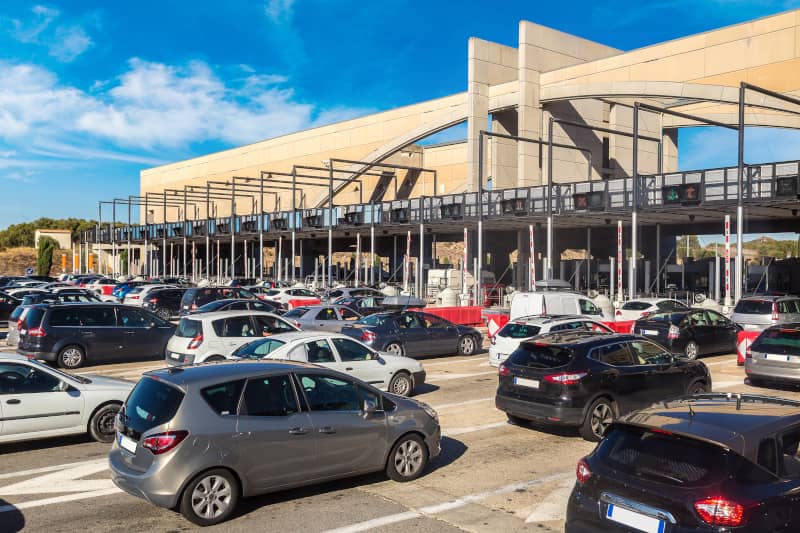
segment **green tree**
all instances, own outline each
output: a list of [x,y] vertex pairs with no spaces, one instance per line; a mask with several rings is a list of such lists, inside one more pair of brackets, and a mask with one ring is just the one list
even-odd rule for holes
[[126,275],[128,274],[127,270],[128,266],[128,250],[124,248],[120,251],[119,258],[120,266],[120,270],[122,274]]
[[49,275],[52,267],[53,257],[53,253],[58,247],[57,241],[49,237],[43,237],[39,239],[37,257],[37,274],[43,276]]

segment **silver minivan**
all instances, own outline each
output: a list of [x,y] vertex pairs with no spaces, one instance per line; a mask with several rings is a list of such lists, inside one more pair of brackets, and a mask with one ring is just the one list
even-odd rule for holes
[[731,319],[746,331],[760,331],[777,324],[800,321],[800,298],[793,296],[757,296],[742,298],[735,306]]
[[441,432],[436,412],[421,402],[385,393],[353,377],[308,363],[251,361],[218,363],[158,370],[144,374],[122,408],[116,422],[117,434],[108,458],[114,483],[123,490],[163,508],[178,508],[189,521],[205,527],[229,519],[240,498],[384,470],[393,481],[411,481],[422,474],[429,460],[440,453]]
[[800,383],[800,322],[776,325],[766,329],[760,334],[748,349],[745,361],[745,371],[751,385],[760,386],[770,382],[774,382],[794,384]]

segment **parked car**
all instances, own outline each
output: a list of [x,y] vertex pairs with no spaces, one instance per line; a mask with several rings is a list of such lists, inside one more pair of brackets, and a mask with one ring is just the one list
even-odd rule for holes
[[184,294],[181,303],[181,314],[185,315],[212,301],[227,299],[254,299],[255,295],[241,288],[227,287],[208,287],[198,288],[194,287],[188,289]]
[[255,295],[259,300],[266,300],[267,294],[271,289],[270,287],[258,285],[251,286],[247,286],[243,288]]
[[373,297],[381,297],[385,296],[380,290],[368,287],[340,287],[336,288],[328,289],[324,291],[322,301],[331,302],[339,298],[364,297],[370,296]]
[[800,490],[800,457],[797,450],[800,437],[800,402],[754,395],[703,394],[697,397],[659,403],[623,418],[612,425],[607,435],[590,455],[579,461],[576,471],[577,481],[568,501],[565,530],[569,532],[600,531],[674,531],[787,532],[800,530],[800,515],[795,511],[797,495]]
[[740,327],[716,311],[705,309],[692,309],[688,311],[652,314],[636,321],[633,327],[632,332],[652,339],[670,348],[673,353],[679,353],[690,359],[694,359],[700,356],[715,353],[735,353],[737,349],[737,338]]
[[[429,461],[440,453],[440,428],[436,412],[421,402],[383,393],[363,382],[331,370],[296,362],[230,362],[185,368],[182,372],[159,370],[145,374],[127,400],[119,416],[118,435],[108,456],[113,482],[124,491],[164,508],[178,508],[185,518],[198,525],[213,525],[229,518],[243,497],[383,470],[393,481],[411,481],[422,475]],[[201,443],[214,453],[201,453],[196,443]]]
[[341,331],[342,327],[361,318],[361,315],[344,306],[328,305],[314,305],[308,306],[298,307],[286,312],[283,316],[291,321],[298,327],[305,331],[324,331],[337,333]]
[[98,376],[75,376],[61,372],[16,354],[0,353],[0,394],[3,420],[0,426],[0,442],[5,443],[74,434],[86,433],[99,442],[112,442],[115,434],[114,421],[122,404],[134,386],[133,382]]
[[20,300],[28,295],[35,294],[48,294],[48,291],[39,288],[31,287],[22,287],[20,288],[8,289],[4,291],[8,295]]
[[300,330],[294,325],[276,314],[254,311],[224,311],[182,317],[173,336],[168,342],[165,357],[167,365],[184,365],[223,360],[229,357],[240,346],[260,337]]
[[285,313],[277,304],[256,299],[239,299],[233,298],[231,299],[215,300],[204,305],[195,310],[190,312],[190,315],[224,311],[233,311],[250,310],[268,312],[279,314]]
[[8,331],[5,340],[6,345],[9,346],[16,347],[19,340],[19,326],[24,322],[24,317],[31,305],[27,305],[23,302],[12,311],[8,321]]
[[521,317],[514,321],[509,321],[499,330],[495,336],[490,336],[489,363],[493,366],[499,366],[512,353],[518,348],[520,343],[540,335],[564,331],[589,331],[597,333],[615,333],[612,329],[597,321],[578,316],[547,316]]
[[347,307],[363,316],[386,310],[382,305],[385,296],[346,297],[348,296],[343,296],[333,301],[333,304]]
[[424,384],[426,375],[422,365],[414,359],[377,352],[373,349],[349,337],[334,333],[318,333],[295,332],[279,334],[265,339],[255,340],[238,348],[232,355],[236,357],[251,359],[255,358],[280,359],[312,363],[353,376],[377,388],[402,396],[410,396],[414,390]]
[[12,285],[19,281],[30,281],[30,278],[19,276],[0,276],[0,288],[3,288],[9,285]]
[[110,361],[163,357],[168,340],[176,327],[147,311],[119,304],[103,303],[73,303],[35,306],[26,315],[26,331],[21,331],[17,352],[28,357],[54,362],[63,368],[70,369],[78,368],[89,362],[105,360]]
[[163,320],[169,320],[173,317],[179,315],[181,306],[181,301],[187,288],[177,288],[163,287],[151,290],[141,297],[141,307],[152,312],[158,316]]
[[761,331],[772,325],[790,322],[800,322],[800,298],[792,296],[760,296],[742,298],[736,305],[731,316],[731,320],[743,327],[745,331]]
[[4,292],[0,291],[0,321],[7,321],[15,308],[21,303],[20,299],[19,299]]
[[674,357],[666,348],[647,339],[631,335],[619,334],[610,335],[585,332],[544,334],[533,341],[523,342],[499,368],[499,384],[496,395],[496,407],[506,413],[511,422],[519,423],[527,420],[559,425],[577,426],[585,440],[599,441],[606,428],[619,416],[654,403],[687,394],[694,394],[711,390],[712,382],[708,368],[701,362]]
[[124,282],[117,285],[112,289],[112,296],[116,297],[121,303],[127,293],[135,287],[147,284],[147,282],[141,281],[127,281],[129,282]]
[[343,327],[341,333],[357,339],[376,350],[394,355],[413,357],[450,354],[472,355],[478,351],[482,344],[482,334],[474,328],[454,324],[437,316],[427,313],[412,311],[378,313],[362,318]]
[[290,301],[296,301],[311,305],[320,303],[319,297],[313,292],[307,289],[290,287],[291,288],[274,288],[266,292],[263,300],[277,303],[288,310]]
[[24,297],[22,301],[22,305],[30,305],[36,303],[42,303],[46,302],[55,303],[101,302],[102,301],[98,296],[87,290],[71,287],[67,290],[54,290],[44,294],[35,294]]
[[173,286],[158,284],[148,284],[135,287],[128,291],[122,299],[121,302],[127,305],[141,307],[144,301],[153,290],[165,288],[178,288]]
[[118,281],[108,278],[99,278],[91,282],[93,283],[88,284],[86,288],[100,295],[112,296],[112,292],[119,283]]
[[684,311],[690,310],[688,306],[678,300],[663,298],[640,298],[625,302],[621,307],[615,311],[615,319],[618,321],[634,321],[654,313],[662,313]]
[[614,320],[613,316],[608,315],[590,299],[578,293],[562,291],[545,290],[534,292],[515,292],[510,305],[510,319],[514,320],[520,317],[538,315],[578,315],[599,320]]
[[745,361],[745,372],[752,386],[761,386],[772,382],[794,384],[800,383],[800,321],[772,326],[763,331],[747,349]]

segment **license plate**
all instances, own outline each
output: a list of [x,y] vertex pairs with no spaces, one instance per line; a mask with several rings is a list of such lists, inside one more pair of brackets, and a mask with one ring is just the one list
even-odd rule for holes
[[495,359],[500,360],[507,358],[507,356],[506,354],[498,353],[495,355]]
[[769,360],[779,361],[786,362],[791,362],[793,358],[789,355],[771,354],[764,354],[764,359]]
[[173,359],[177,360],[181,360],[182,358],[181,354],[170,352],[169,355],[170,358]]
[[118,437],[118,442],[120,447],[130,452],[135,454],[137,449],[137,442],[130,438],[120,433]]
[[606,518],[613,521],[646,533],[663,533],[665,526],[664,521],[621,507],[609,503],[606,514]]
[[513,382],[516,385],[532,388],[538,389],[540,384],[539,380],[535,380],[529,379],[524,378],[514,377]]
[[640,330],[642,335],[647,335],[656,336],[658,335],[658,331],[656,330],[655,330],[644,329]]

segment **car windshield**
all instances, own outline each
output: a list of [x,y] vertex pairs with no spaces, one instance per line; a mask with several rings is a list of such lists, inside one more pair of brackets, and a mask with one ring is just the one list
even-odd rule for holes
[[622,306],[622,310],[645,310],[651,307],[652,305],[651,303],[638,301],[629,301]]
[[526,367],[547,369],[560,367],[565,365],[571,361],[573,356],[572,352],[567,348],[561,346],[538,344],[530,342],[524,342],[512,353],[508,360],[513,365]]
[[268,338],[269,339],[262,339],[248,343],[236,349],[233,353],[234,356],[243,358],[254,359],[258,359],[262,358],[285,344],[285,342],[281,340]]
[[745,314],[770,314],[772,311],[773,302],[766,300],[740,300],[734,308],[734,313]]
[[202,335],[202,322],[198,320],[194,320],[187,318],[182,318],[179,323],[174,335],[177,337],[186,338],[194,338]]
[[761,351],[775,354],[800,355],[800,328],[783,328],[774,330],[768,330],[762,333],[751,346],[751,350],[756,351]]
[[290,318],[299,318],[305,315],[309,310],[308,308],[295,308],[284,314],[285,317]]
[[184,393],[178,389],[156,380],[148,377],[143,377],[132,391],[125,404],[124,411],[120,416],[124,424],[129,426],[140,432],[144,432],[154,427],[165,423],[171,420],[177,411],[184,397]]
[[358,320],[356,323],[359,324],[371,326],[381,326],[389,321],[391,317],[384,315],[369,315]]
[[541,330],[540,326],[526,324],[524,323],[508,322],[499,332],[497,336],[515,339],[528,338],[539,334]]
[[221,300],[210,302],[206,304],[199,307],[196,311],[199,313],[206,313],[210,312],[215,311],[221,308],[221,307],[230,303],[229,301]]

